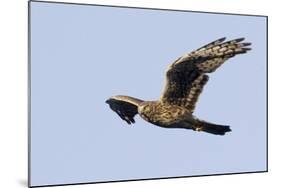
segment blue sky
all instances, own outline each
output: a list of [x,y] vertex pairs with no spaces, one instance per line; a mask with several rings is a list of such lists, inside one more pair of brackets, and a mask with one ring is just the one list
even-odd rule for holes
[[[266,18],[256,17],[198,13],[87,6],[32,2],[31,7],[31,135],[31,185],[59,184],[167,177],[255,171],[265,170],[266,164]],[[129,95],[146,100],[155,100],[159,97],[164,86],[164,77],[167,66],[184,53],[191,51],[211,41],[224,36],[229,39],[244,37],[252,44],[252,51],[229,60],[214,73],[210,74],[210,79],[201,96],[194,114],[200,118],[214,123],[230,125],[233,131],[225,136],[218,136],[181,129],[166,129],[154,126],[137,117],[135,125],[128,125],[109,109],[105,102],[110,96],[120,94]]]

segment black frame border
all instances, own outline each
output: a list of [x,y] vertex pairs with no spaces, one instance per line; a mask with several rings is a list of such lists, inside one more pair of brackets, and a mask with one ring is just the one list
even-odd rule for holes
[[[173,179],[195,177],[219,176],[226,175],[251,174],[260,173],[264,173],[269,172],[268,167],[268,16],[264,15],[245,14],[231,13],[218,12],[196,11],[189,10],[171,9],[156,8],[140,7],[129,6],[109,5],[97,4],[79,3],[65,2],[51,1],[29,0],[28,3],[28,57],[27,61],[28,67],[27,66],[28,72],[28,92],[27,90],[28,98],[28,179],[28,188],[43,187],[66,186],[76,185],[97,184],[105,183],[126,182],[139,181],[150,180]],[[241,16],[262,17],[266,18],[266,169],[261,171],[249,171],[245,172],[225,173],[214,174],[198,175],[183,176],[167,177],[149,178],[141,179],[117,180],[111,181],[89,182],[78,183],[60,184],[50,184],[34,186],[31,186],[31,2],[51,4],[63,4],[70,5],[95,6],[117,8],[124,8],[139,9],[161,11],[166,11],[187,12],[198,13],[213,14],[228,15]]]

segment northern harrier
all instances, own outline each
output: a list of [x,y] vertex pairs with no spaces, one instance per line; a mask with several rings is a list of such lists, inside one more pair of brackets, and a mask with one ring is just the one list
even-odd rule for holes
[[106,100],[112,110],[116,112],[119,116],[129,124],[135,123],[134,117],[137,113],[145,120],[155,125],[166,128],[180,128],[191,129],[197,131],[202,131],[217,135],[223,135],[231,130],[229,126],[215,124],[200,120],[193,115],[196,103],[203,88],[207,82],[209,77],[207,74],[213,72],[228,59],[238,54],[245,53],[252,48],[245,48],[252,43],[241,43],[245,38],[240,38],[224,42],[226,38],[221,38],[206,45],[192,52],[182,56],[169,66],[166,75],[166,81],[164,90],[159,100],[155,101],[144,101],[133,97],[117,95]]

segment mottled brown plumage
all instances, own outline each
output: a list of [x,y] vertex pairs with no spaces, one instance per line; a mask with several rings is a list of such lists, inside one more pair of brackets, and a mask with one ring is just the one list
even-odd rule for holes
[[245,48],[252,43],[241,43],[245,38],[241,38],[224,42],[225,38],[221,38],[202,47],[192,52],[182,56],[169,66],[166,75],[166,81],[164,90],[159,100],[157,101],[145,101],[127,96],[116,96],[112,97],[106,101],[112,110],[116,112],[119,116],[129,124],[134,123],[134,117],[137,113],[145,120],[160,127],[171,128],[179,128],[192,129],[196,131],[202,131],[218,135],[223,135],[227,132],[231,131],[229,126],[219,125],[214,124],[197,119],[193,114],[197,101],[204,86],[208,81],[209,77],[206,73],[212,73],[228,59],[238,54],[246,53],[251,48]]

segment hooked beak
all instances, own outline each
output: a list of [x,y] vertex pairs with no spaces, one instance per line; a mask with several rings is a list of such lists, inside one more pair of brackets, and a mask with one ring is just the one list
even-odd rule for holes
[[110,104],[110,103],[112,99],[110,98],[106,100],[105,103]]

